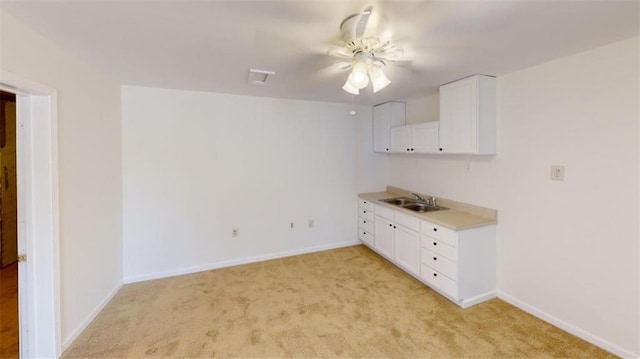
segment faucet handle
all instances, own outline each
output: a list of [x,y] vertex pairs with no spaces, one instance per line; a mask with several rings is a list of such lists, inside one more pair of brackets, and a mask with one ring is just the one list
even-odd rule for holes
[[431,206],[435,207],[437,206],[436,202],[436,198],[432,196],[427,200],[427,203]]

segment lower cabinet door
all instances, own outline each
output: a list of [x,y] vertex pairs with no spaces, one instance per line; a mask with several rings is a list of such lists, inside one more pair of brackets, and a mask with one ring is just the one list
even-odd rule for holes
[[406,270],[416,275],[420,275],[420,234],[401,226],[397,226],[395,236],[395,255],[394,260]]
[[373,247],[375,242],[374,236],[363,228],[359,228],[359,233],[358,237],[361,241],[365,242],[368,246]]
[[394,259],[393,252],[393,244],[395,231],[392,222],[388,220],[378,216],[376,216],[375,223],[375,249],[381,254],[385,256],[390,259]]
[[453,262],[444,257],[440,255],[422,248],[421,250],[422,262],[433,269],[443,274],[449,278],[453,280],[457,280],[457,275],[458,271],[456,262]]
[[431,268],[424,264],[421,264],[421,270],[420,277],[428,283],[432,288],[437,289],[457,300],[458,296],[458,291],[457,282],[452,280],[441,273]]

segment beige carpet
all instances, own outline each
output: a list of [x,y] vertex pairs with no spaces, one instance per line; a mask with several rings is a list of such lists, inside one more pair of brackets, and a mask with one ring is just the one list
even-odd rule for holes
[[345,248],[124,286],[98,317],[64,354],[64,358],[121,358],[186,357],[193,358],[246,357],[438,358],[606,358],[612,355],[582,340],[533,317],[498,299],[466,309],[461,309],[363,246]]

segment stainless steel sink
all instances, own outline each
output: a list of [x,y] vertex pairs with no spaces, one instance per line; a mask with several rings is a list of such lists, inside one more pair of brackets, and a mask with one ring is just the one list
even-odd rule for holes
[[402,206],[404,208],[412,211],[421,213],[428,212],[443,210],[447,210],[449,208],[438,206],[429,206],[425,204],[419,203],[413,203],[415,204],[410,204]]
[[396,197],[398,198],[394,198],[384,199],[380,201],[399,206],[402,206],[410,204],[415,204],[416,202],[415,200],[410,198],[404,197]]
[[424,203],[419,202],[414,199],[406,197],[397,197],[380,200],[383,202],[395,205],[412,211],[421,213],[428,212],[443,210],[448,210],[449,208],[438,206],[430,206]]

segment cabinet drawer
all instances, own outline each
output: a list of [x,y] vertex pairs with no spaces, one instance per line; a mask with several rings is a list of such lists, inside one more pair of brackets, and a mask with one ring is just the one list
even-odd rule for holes
[[447,244],[454,247],[457,247],[457,232],[433,223],[425,221],[422,221],[421,226],[421,232],[429,236]]
[[374,236],[370,233],[360,228],[359,227],[359,232],[358,237],[360,240],[364,242],[368,245],[372,247],[374,246]]
[[437,289],[446,294],[456,299],[458,298],[458,293],[457,282],[450,279],[441,273],[431,268],[424,264],[421,264],[421,270],[420,277],[435,289]]
[[418,218],[407,215],[402,213],[396,212],[394,215],[394,220],[396,224],[401,225],[405,227],[415,231],[418,232],[420,231],[420,221]]
[[422,248],[421,251],[421,263],[426,265],[435,270],[443,274],[453,280],[457,280],[457,263],[451,261],[440,255]]
[[359,208],[359,216],[368,220],[374,221],[374,214],[372,210],[365,209],[363,208]]
[[360,217],[359,220],[359,225],[360,229],[364,230],[370,233],[375,233],[374,228],[374,221],[364,218]]
[[369,210],[373,212],[374,210],[374,204],[371,202],[367,200],[359,199],[359,206],[362,208]]
[[458,253],[457,249],[444,243],[423,234],[421,237],[421,247],[444,257],[452,261],[457,262],[458,257]]
[[393,221],[394,219],[394,210],[381,206],[377,205],[375,207],[375,214]]

